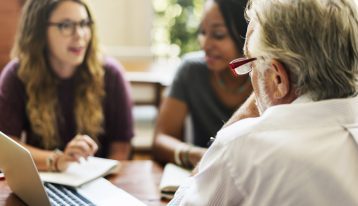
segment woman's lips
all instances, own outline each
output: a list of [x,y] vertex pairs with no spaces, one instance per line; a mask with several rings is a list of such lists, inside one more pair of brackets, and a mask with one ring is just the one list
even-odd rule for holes
[[83,47],[70,47],[68,50],[72,53],[76,55],[81,55],[84,51],[85,48]]
[[220,59],[218,56],[206,56],[205,59],[208,64],[213,64]]

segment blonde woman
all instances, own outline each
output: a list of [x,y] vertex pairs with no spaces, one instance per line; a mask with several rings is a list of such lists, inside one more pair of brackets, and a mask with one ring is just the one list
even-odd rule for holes
[[128,91],[128,84],[123,78],[122,72],[123,68],[112,59],[102,57],[98,50],[95,22],[86,2],[81,0],[27,0],[24,6],[23,12],[13,50],[13,59],[3,70],[0,79],[0,130],[17,140],[26,139],[22,143],[31,153],[39,170],[61,171],[66,169],[69,163],[93,155],[118,159],[126,159],[131,151],[129,141],[133,135],[133,128],[131,108],[131,102]]

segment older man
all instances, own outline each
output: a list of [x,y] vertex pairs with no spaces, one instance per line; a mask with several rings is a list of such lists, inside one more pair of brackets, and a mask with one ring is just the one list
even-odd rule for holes
[[[213,144],[203,158],[199,166],[199,172],[179,189],[171,205],[326,205],[358,205],[358,105],[357,88],[358,66],[358,8],[354,0],[253,0],[247,12],[250,22],[245,48],[247,58],[235,60],[230,64],[237,75],[250,72],[255,95],[251,100],[255,100],[261,116],[254,118],[247,118],[234,123],[221,130]],[[247,103],[247,108],[252,108],[252,101]],[[246,111],[245,116],[256,116]]]

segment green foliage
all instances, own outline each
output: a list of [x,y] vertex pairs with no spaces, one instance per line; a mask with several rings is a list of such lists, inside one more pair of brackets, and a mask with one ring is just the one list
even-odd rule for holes
[[155,41],[163,43],[164,42],[169,45],[180,48],[179,55],[192,51],[198,50],[200,49],[199,44],[197,38],[197,33],[200,22],[200,16],[202,12],[203,0],[154,0],[154,7],[156,14],[156,18],[157,24],[155,28],[156,33],[161,31],[167,34],[162,34],[160,38],[155,39]]

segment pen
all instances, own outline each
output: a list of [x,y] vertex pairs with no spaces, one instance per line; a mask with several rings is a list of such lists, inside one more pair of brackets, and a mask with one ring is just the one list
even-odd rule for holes
[[210,147],[214,141],[216,139],[214,137],[210,137],[210,139],[207,144],[208,147]]

